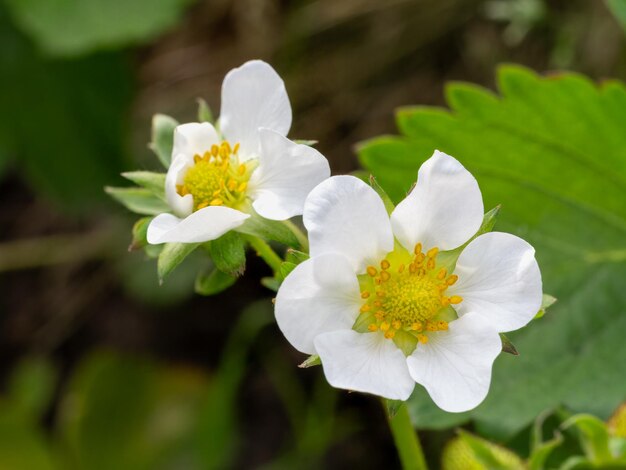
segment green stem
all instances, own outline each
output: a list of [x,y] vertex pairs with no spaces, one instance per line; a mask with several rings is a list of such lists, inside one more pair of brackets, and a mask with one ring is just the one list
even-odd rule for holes
[[246,238],[250,244],[255,250],[260,257],[268,264],[272,270],[276,273],[280,272],[280,268],[283,261],[273,250],[268,243],[257,237],[253,236],[246,236]]
[[402,403],[393,417],[389,417],[384,399],[383,404],[385,408],[385,412],[388,417],[388,421],[403,469],[406,470],[427,470],[427,466],[418,436],[412,425],[406,404]]
[[289,220],[286,220],[282,222],[290,229],[297,239],[302,251],[308,253],[309,249],[309,245],[307,236],[302,232],[299,227]]

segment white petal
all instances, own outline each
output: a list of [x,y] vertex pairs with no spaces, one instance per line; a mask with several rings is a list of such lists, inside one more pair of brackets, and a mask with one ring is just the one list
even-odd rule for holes
[[460,255],[454,272],[459,276],[457,283],[449,289],[450,295],[460,295],[464,300],[455,308],[461,316],[469,311],[475,312],[489,321],[494,329],[500,332],[505,332],[515,330],[527,324],[537,313],[541,305],[542,297],[542,284],[540,271],[534,256],[535,252],[532,246],[520,238],[507,233],[491,232],[478,237],[469,244]]
[[482,223],[484,209],[481,193],[476,180],[456,159],[436,150],[432,157],[422,164],[418,172],[417,184],[413,190],[395,209],[391,216],[391,221],[394,234],[403,246],[410,251],[420,241],[426,250],[436,246],[443,250],[450,250],[462,245],[474,235]]
[[296,144],[273,130],[260,128],[261,150],[259,157],[259,165],[250,178],[249,193],[254,201],[253,206],[257,213],[263,217],[274,220],[285,220],[302,213],[305,199],[311,190],[318,184],[330,176],[329,164],[324,156],[312,147],[306,145]]
[[339,388],[369,393],[395,400],[407,400],[412,392],[415,384],[409,374],[405,356],[395,345],[391,340],[385,339],[382,333],[358,333],[352,330],[342,330],[319,335],[315,340],[315,347],[321,359],[324,372],[329,383],[333,386]]
[[215,239],[232,229],[243,224],[249,215],[227,207],[219,206],[211,206],[198,210],[182,220],[170,214],[160,214],[151,221],[147,231],[147,239],[150,244],[157,244],[173,242],[190,243],[199,243]]
[[182,217],[185,217],[192,213],[193,207],[193,197],[190,193],[182,197],[177,191],[176,186],[182,184],[186,172],[193,164],[193,156],[184,154],[179,154],[174,159],[170,165],[166,176],[165,187],[165,192],[167,201],[175,214]]
[[259,149],[259,138],[258,131],[260,127],[270,128],[286,137],[291,125],[292,115],[291,108],[283,80],[279,76],[271,66],[262,61],[255,60],[247,62],[241,66],[230,71],[226,76],[222,85],[222,97],[220,119],[220,128],[224,136],[233,144],[240,143],[240,154],[243,158],[256,155]]
[[358,273],[362,273],[368,264],[376,264],[389,252],[393,249],[393,236],[389,219],[382,200],[371,187],[354,176],[336,176],[323,181],[310,193],[305,202],[303,221],[308,231],[311,256],[317,256],[323,253],[341,253],[349,259]]
[[177,155],[182,154],[192,157],[195,155],[201,155],[210,150],[212,145],[220,142],[218,134],[212,124],[206,123],[188,123],[177,126],[174,133],[174,140],[172,158],[175,158]]
[[279,327],[289,342],[299,351],[309,354],[315,354],[314,338],[321,333],[343,329],[351,329],[358,315],[361,302],[359,286],[355,273],[347,259],[340,255],[331,255],[327,254],[307,260],[296,267],[287,277],[277,293],[275,305],[276,319]]
[[414,380],[424,386],[435,403],[442,409],[449,412],[461,412],[473,409],[483,401],[489,390],[492,365],[501,350],[501,341],[497,332],[481,317],[473,313],[469,313],[463,317],[449,323],[449,330],[429,334],[429,343],[419,345],[407,360],[409,371]]

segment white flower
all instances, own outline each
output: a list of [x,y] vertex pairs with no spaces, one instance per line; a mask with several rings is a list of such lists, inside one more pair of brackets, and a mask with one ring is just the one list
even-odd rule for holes
[[181,242],[188,243],[212,240],[243,224],[253,210],[263,217],[274,220],[285,220],[302,213],[304,201],[311,189],[330,175],[328,162],[318,151],[308,146],[295,143],[286,138],[292,119],[290,103],[282,80],[271,66],[261,61],[251,61],[227,73],[222,85],[222,105],[218,131],[210,123],[189,123],[178,126],[175,131],[172,161],[167,174],[165,186],[166,197],[173,213],[159,214],[149,225],[147,237],[149,243]]
[[375,191],[359,179],[349,176],[332,177],[316,187],[305,201],[303,219],[309,233],[311,258],[296,267],[283,283],[276,297],[276,316],[279,327],[293,346],[303,353],[319,355],[328,381],[336,387],[376,394],[390,399],[407,400],[416,382],[424,386],[437,405],[446,411],[459,412],[475,408],[485,397],[489,388],[492,364],[501,350],[499,333],[517,329],[528,323],[540,308],[542,293],[541,277],[532,247],[520,238],[504,233],[492,232],[478,236],[464,248],[451,272],[444,268],[446,251],[462,246],[476,233],[482,222],[484,207],[477,181],[457,160],[439,151],[419,168],[416,188],[388,216],[382,201]]

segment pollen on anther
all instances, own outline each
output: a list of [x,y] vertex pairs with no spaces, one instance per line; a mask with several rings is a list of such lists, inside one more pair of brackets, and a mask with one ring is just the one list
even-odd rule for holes
[[381,290],[377,290],[376,293],[377,296],[380,297],[384,297],[386,295],[385,292],[386,291]]
[[462,302],[463,298],[457,295],[454,295],[449,298],[451,304],[458,304]]
[[389,280],[391,276],[388,271],[383,271],[380,273],[380,277],[383,282],[385,282]]
[[435,258],[439,251],[439,249],[438,247],[434,247],[429,250],[428,249],[427,256],[429,258]]
[[400,264],[400,266],[398,268],[398,273],[402,273],[405,269],[405,265],[404,264]]
[[417,243],[414,248],[414,254],[417,255],[421,254],[422,252],[422,245],[421,243]]
[[248,182],[243,182],[237,187],[238,192],[244,192],[246,190]]
[[446,279],[446,283],[449,287],[450,286],[456,283],[458,279],[458,276],[454,274],[453,274]]
[[429,331],[437,331],[437,327],[436,324],[429,322],[427,322],[426,326],[426,330]]
[[245,173],[246,169],[246,168],[245,164],[241,164],[238,168],[238,171],[239,175],[243,175]]
[[373,303],[375,307],[380,307],[382,306],[382,302],[379,300],[375,300]]
[[370,292],[368,291],[365,291],[361,292],[361,297],[362,299],[366,299],[370,297]]
[[384,270],[389,269],[390,265],[390,262],[387,260],[385,259],[381,261],[381,268]]
[[384,333],[384,337],[388,339],[393,339],[395,335],[395,331],[391,330],[389,330]]
[[211,154],[215,157],[217,157],[219,152],[219,149],[217,145],[215,144],[214,143],[211,147]]
[[369,304],[365,304],[361,306],[360,311],[360,312],[365,313],[371,310],[371,306]]
[[427,343],[429,339],[428,336],[427,336],[423,334],[420,334],[416,336],[418,340],[421,344],[425,344]]
[[428,262],[427,263],[427,269],[429,270],[433,270],[435,267],[435,260],[433,258],[429,258]]
[[237,154],[240,147],[240,143],[236,143],[233,149],[232,153]]
[[214,198],[210,203],[211,206],[219,206],[223,204],[223,200],[219,198]]
[[368,325],[368,330],[372,332],[374,332],[378,330],[378,326],[375,324],[373,323]]
[[437,277],[439,280],[443,280],[446,276],[447,275],[447,271],[445,268],[441,268],[438,273],[437,276]]
[[416,322],[411,325],[411,330],[416,331],[422,331],[422,325],[420,322]]
[[448,323],[445,321],[439,321],[438,323],[437,321],[437,326],[438,330],[443,331],[449,330],[448,329]]
[[377,275],[377,269],[373,266],[368,266],[367,269],[367,274],[372,277],[373,277]]
[[389,330],[390,326],[390,324],[384,321],[380,324],[380,328],[382,331],[386,331]]
[[378,310],[375,314],[374,316],[379,320],[382,320],[384,318],[385,314],[386,313],[382,310]]
[[402,322],[398,321],[400,320],[395,320],[397,321],[392,322],[392,325],[394,329],[399,330],[402,326]]

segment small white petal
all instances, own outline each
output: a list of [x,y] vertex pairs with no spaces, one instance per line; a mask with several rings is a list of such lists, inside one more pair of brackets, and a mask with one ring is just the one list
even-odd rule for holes
[[427,249],[437,246],[442,250],[454,249],[469,240],[477,231],[482,223],[484,209],[481,193],[476,180],[456,159],[436,150],[432,157],[422,164],[418,172],[418,179],[414,189],[395,209],[391,216],[391,221],[394,234],[400,243],[410,252],[418,241]]
[[326,333],[315,338],[315,347],[321,359],[324,372],[329,383],[334,387],[373,394],[394,400],[407,400],[412,392],[415,384],[414,380],[410,377],[405,357],[401,350],[396,347],[392,340],[385,339],[382,333],[358,333],[352,330],[343,330]]
[[361,302],[358,281],[350,263],[343,256],[327,254],[307,260],[296,267],[287,277],[281,286],[276,296],[275,309],[276,319],[279,327],[289,342],[299,351],[309,354],[315,354],[314,338],[321,333],[343,329],[351,329],[358,315]]
[[193,196],[189,194],[182,196],[178,194],[176,186],[183,184],[184,177],[186,172],[193,164],[193,156],[185,154],[179,154],[174,159],[170,165],[166,176],[165,187],[165,192],[167,201],[175,214],[181,217],[185,217],[192,213],[193,209]]
[[174,133],[174,140],[172,158],[175,158],[177,155],[182,154],[192,157],[196,155],[202,156],[205,152],[210,151],[212,145],[219,144],[220,140],[217,132],[212,124],[204,122],[205,123],[188,123],[177,126]]
[[303,213],[304,224],[308,230],[311,256],[317,256],[324,253],[341,253],[351,261],[357,273],[363,273],[368,264],[376,264],[389,252],[393,249],[393,236],[389,219],[382,200],[371,187],[354,176],[334,176],[320,183],[307,197]]
[[219,206],[210,206],[194,212],[183,220],[171,214],[160,214],[151,221],[147,231],[147,241],[151,244],[157,244],[173,242],[190,243],[198,243],[216,239],[230,230],[243,224],[249,215],[227,207]]
[[312,147],[306,145],[296,144],[273,130],[260,128],[261,150],[259,157],[259,165],[252,175],[249,184],[249,193],[254,201],[253,206],[257,213],[263,217],[274,220],[285,220],[297,215],[302,214],[304,202],[310,191],[318,184],[330,176],[329,164],[324,156]]
[[491,232],[478,237],[465,248],[458,259],[454,273],[459,276],[457,283],[449,289],[450,295],[460,295],[464,300],[454,308],[462,315],[469,311],[475,312],[489,321],[492,327],[499,332],[505,332],[515,330],[525,325],[534,318],[540,308],[542,299],[542,285],[541,274],[535,258],[535,252],[532,246],[520,238],[507,233]]
[[448,330],[429,334],[429,343],[419,345],[407,360],[409,371],[414,380],[424,386],[435,403],[442,409],[448,412],[461,412],[473,409],[481,403],[487,395],[491,379],[492,364],[501,351],[501,341],[497,332],[491,328],[488,322],[474,313],[469,313],[457,320],[450,322]]
[[245,63],[241,66],[230,71],[226,76],[222,85],[222,97],[220,119],[220,128],[223,135],[233,144],[240,143],[240,158],[253,157],[259,152],[259,128],[264,127],[272,129],[286,137],[291,125],[292,115],[291,108],[283,80],[279,76],[272,67],[263,61],[254,60]]

